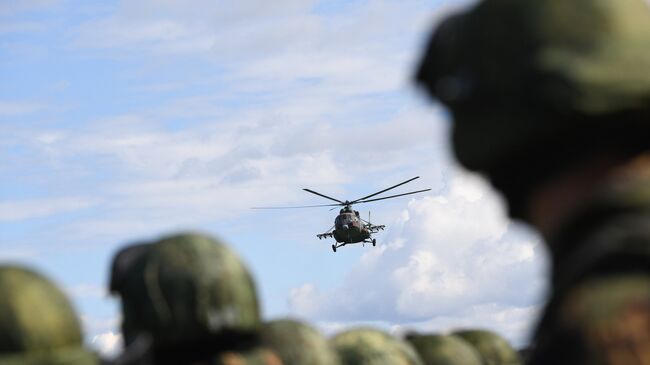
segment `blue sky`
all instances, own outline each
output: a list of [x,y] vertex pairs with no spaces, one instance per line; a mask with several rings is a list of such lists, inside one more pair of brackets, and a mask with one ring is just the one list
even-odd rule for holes
[[[29,264],[51,276],[69,292],[82,316],[89,344],[106,352],[119,348],[119,304],[104,293],[111,254],[125,244],[181,230],[201,230],[221,237],[240,253],[256,275],[266,318],[289,315],[305,318],[327,333],[360,323],[377,325],[398,334],[406,330],[443,331],[472,325],[498,330],[516,343],[524,343],[544,293],[546,258],[538,239],[528,228],[508,222],[500,199],[481,178],[458,169],[447,144],[449,122],[446,110],[427,101],[410,80],[429,30],[441,16],[470,3],[458,0],[284,1],[143,1],[0,0],[0,133],[0,260]],[[433,188],[430,193],[358,206],[365,216],[370,208],[374,222],[388,225],[376,248],[351,246],[332,254],[329,244],[314,237],[332,225],[335,214],[327,210],[253,211],[248,207],[264,205],[320,204],[325,202],[300,190],[307,187],[345,200],[362,196],[417,175],[423,176],[403,189]]]

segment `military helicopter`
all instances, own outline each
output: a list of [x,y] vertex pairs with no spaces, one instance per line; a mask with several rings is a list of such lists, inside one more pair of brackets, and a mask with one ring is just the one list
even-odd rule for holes
[[315,235],[320,239],[327,238],[334,238],[336,242],[331,246],[333,251],[336,252],[338,248],[349,244],[362,243],[371,243],[374,247],[376,244],[376,239],[372,238],[372,234],[384,229],[386,225],[375,225],[370,222],[370,213],[367,221],[361,218],[359,212],[352,209],[352,205],[372,202],[382,200],[429,191],[430,189],[426,189],[378,198],[369,199],[417,179],[419,176],[410,179],[375,193],[351,201],[347,200],[343,201],[323,194],[310,189],[302,189],[305,191],[336,202],[332,204],[301,206],[277,207],[255,207],[252,209],[288,209],[322,207],[343,207],[335,219],[334,224],[327,232]]

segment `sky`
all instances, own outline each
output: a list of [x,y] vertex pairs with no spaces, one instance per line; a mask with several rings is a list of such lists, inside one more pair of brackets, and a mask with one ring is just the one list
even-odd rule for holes
[[[287,316],[304,319],[329,335],[353,326],[372,325],[399,335],[408,331],[443,332],[477,326],[497,331],[518,346],[526,344],[547,290],[547,254],[538,236],[527,226],[509,220],[502,200],[482,177],[463,170],[455,162],[448,139],[451,120],[444,107],[427,99],[411,80],[430,31],[442,17],[472,4],[463,0],[391,0],[337,1],[291,0],[154,1],[0,0],[0,208],[0,262],[25,264],[49,276],[68,293],[81,317],[88,345],[109,356],[121,350],[119,302],[106,292],[111,257],[121,246],[182,231],[201,231],[218,237],[239,252],[255,276],[265,320]],[[336,212],[323,209],[262,211],[249,209],[255,206],[328,204],[325,200],[301,190],[306,187],[343,200],[359,198],[415,176],[422,178],[396,189],[395,193],[431,188],[431,192],[355,206],[365,218],[371,210],[373,223],[387,225],[386,231],[376,235],[377,247],[354,245],[332,252],[330,244],[315,237],[332,227]]]

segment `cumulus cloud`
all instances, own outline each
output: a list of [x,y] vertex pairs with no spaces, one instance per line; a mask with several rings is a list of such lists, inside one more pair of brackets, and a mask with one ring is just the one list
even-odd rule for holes
[[541,300],[545,284],[540,280],[545,259],[538,238],[511,224],[505,215],[502,204],[481,178],[456,170],[445,191],[437,196],[413,199],[397,221],[388,228],[386,243],[368,251],[348,274],[343,284],[333,290],[323,291],[313,284],[308,283],[293,290],[289,296],[290,307],[297,313],[311,319],[328,322],[357,321],[381,321],[388,327],[397,324],[418,329],[443,331],[456,327],[469,326],[491,328],[505,334],[519,344],[524,340]]

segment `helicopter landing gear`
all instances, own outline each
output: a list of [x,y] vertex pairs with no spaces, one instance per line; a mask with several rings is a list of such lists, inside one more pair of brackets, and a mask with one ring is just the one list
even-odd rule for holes
[[376,246],[376,239],[372,239],[372,243],[373,247]]
[[330,247],[332,247],[333,252],[336,252],[336,248],[337,248],[335,244],[334,244]]

